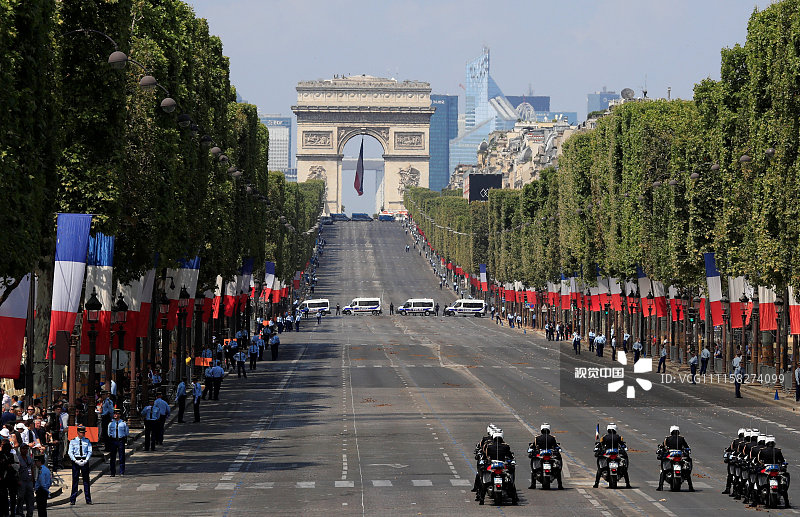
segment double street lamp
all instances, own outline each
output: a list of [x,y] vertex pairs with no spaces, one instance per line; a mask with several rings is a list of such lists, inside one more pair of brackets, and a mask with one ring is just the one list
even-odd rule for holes
[[[116,333],[118,334],[117,360],[115,365],[113,362],[113,355],[110,348],[109,353],[111,357],[111,368],[113,372],[113,379],[119,391],[120,386],[119,371],[120,358],[119,357],[120,351],[124,349],[125,325],[127,318],[128,306],[123,297],[122,293],[120,292],[116,303],[112,309],[112,325],[116,324],[120,325]],[[111,379],[111,372],[107,371],[106,378]],[[134,376],[134,369],[132,364],[131,369],[131,375]],[[109,392],[111,391],[109,381]],[[109,364],[109,360],[105,363]],[[115,404],[118,402],[114,400]]]

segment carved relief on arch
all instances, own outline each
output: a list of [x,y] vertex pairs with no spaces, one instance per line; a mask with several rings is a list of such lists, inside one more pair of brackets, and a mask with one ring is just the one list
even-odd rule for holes
[[418,187],[421,175],[419,170],[413,168],[410,163],[406,168],[401,168],[398,172],[400,178],[398,184],[398,194],[402,197],[404,194],[406,189],[411,186]]
[[384,152],[388,152],[389,135],[390,131],[388,127],[368,127],[364,128],[360,127],[338,127],[337,133],[338,151],[341,154],[347,141],[352,137],[363,134],[371,136],[377,139],[381,144],[383,146]]
[[318,165],[314,165],[309,168],[309,174],[306,180],[322,180],[324,183],[324,190],[323,199],[327,199],[328,191],[326,169],[322,166]]

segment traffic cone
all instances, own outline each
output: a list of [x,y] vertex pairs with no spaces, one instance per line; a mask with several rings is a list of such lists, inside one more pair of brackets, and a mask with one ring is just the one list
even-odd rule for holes
[[775,393],[774,400],[780,400],[779,397],[778,390],[776,387]]

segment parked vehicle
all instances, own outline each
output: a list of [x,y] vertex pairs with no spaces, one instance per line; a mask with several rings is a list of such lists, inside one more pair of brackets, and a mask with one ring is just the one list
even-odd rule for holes
[[352,222],[353,221],[359,221],[366,222],[373,221],[372,217],[365,213],[353,213],[351,217]]
[[329,215],[331,216],[332,221],[350,221],[350,219],[346,214],[342,213],[333,213]]
[[342,310],[343,314],[347,315],[361,313],[370,313],[377,315],[382,313],[381,302],[380,298],[354,298],[350,304],[345,306]]
[[484,301],[471,299],[460,299],[455,301],[452,305],[444,309],[444,316],[465,315],[473,315],[477,317],[482,317],[486,312],[486,305]]
[[330,314],[330,304],[328,299],[309,299],[311,300],[306,300],[300,303],[299,310],[303,315],[310,314],[316,315],[318,313],[322,313],[323,315]]
[[397,309],[397,313],[402,315],[415,314],[421,314],[425,316],[434,314],[434,299],[423,299],[410,299]]

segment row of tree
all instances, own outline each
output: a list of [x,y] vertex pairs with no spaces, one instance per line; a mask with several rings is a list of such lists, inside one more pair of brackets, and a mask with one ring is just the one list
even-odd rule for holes
[[800,48],[793,42],[800,34],[800,0],[783,0],[751,15],[746,45],[722,50],[721,80],[706,79],[696,85],[694,101],[646,101],[625,103],[597,121],[596,129],[579,132],[564,143],[558,169],[547,169],[521,190],[490,190],[488,203],[467,203],[458,192],[442,194],[411,188],[406,195],[407,207],[439,253],[474,275],[480,263],[488,264],[490,275],[502,282],[517,280],[540,287],[566,273],[578,273],[589,285],[595,281],[597,266],[607,276],[634,278],[637,264],[651,277],[668,285],[687,287],[704,285],[703,252],[716,251],[717,265],[723,276],[747,275],[752,285],[800,286],[800,135]]

